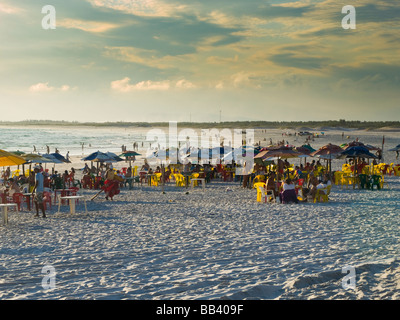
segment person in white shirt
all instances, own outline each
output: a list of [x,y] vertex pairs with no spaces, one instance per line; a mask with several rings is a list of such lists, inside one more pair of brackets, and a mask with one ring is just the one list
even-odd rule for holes
[[286,179],[282,187],[283,191],[281,192],[279,196],[281,201],[281,203],[288,203],[292,202],[297,203],[299,202],[295,191],[295,185],[296,184],[292,183],[291,179]]
[[283,191],[288,190],[295,190],[295,186],[292,182],[291,179],[286,179],[284,183],[283,184]]

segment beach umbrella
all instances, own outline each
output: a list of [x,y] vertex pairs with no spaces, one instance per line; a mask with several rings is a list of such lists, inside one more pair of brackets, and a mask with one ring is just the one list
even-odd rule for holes
[[23,154],[20,156],[26,160],[26,162],[33,163],[40,163],[53,162],[48,158],[44,157],[38,154],[35,154],[32,153],[28,154]]
[[65,157],[58,153],[51,153],[48,155],[50,155],[54,158],[55,158],[60,161],[65,163],[69,163],[72,161],[67,160]]
[[[38,154],[35,154],[32,153],[28,154],[22,154],[21,157],[25,159],[28,164],[29,162],[29,173],[31,170],[31,164],[34,163],[50,163],[53,161],[48,158],[42,156]],[[23,173],[25,176],[25,171],[24,164],[23,165]]]
[[311,153],[309,154],[314,157],[318,157],[324,159],[328,161],[329,171],[331,174],[331,163],[332,159],[336,159],[340,154],[344,150],[339,146],[330,143],[326,145]]
[[124,157],[126,158],[124,159],[129,161],[129,166],[131,166],[131,161],[136,159],[134,158],[137,156],[142,154],[140,154],[134,151],[124,151],[123,153],[118,156],[120,157]]
[[315,149],[308,145],[303,145],[300,147],[295,147],[294,149],[299,152],[303,154],[304,155],[299,156],[299,158],[304,158],[304,163],[306,166],[306,159],[307,157],[311,157],[310,153],[316,151]]
[[127,151],[123,152],[123,153],[118,156],[120,157],[131,157],[140,155],[142,155],[134,151]]
[[[354,171],[353,173],[355,177],[357,173],[357,171],[356,173],[358,159],[361,158],[374,158],[374,159],[378,158],[377,156],[371,153],[370,152],[367,148],[360,146],[353,146],[348,148],[341,153],[341,157],[354,158]],[[355,188],[355,184],[353,184],[353,189]]]
[[389,151],[398,151],[396,152],[400,151],[400,144],[398,145],[397,146],[393,148],[388,150]]
[[258,154],[259,150],[261,150],[261,147],[245,146],[241,146],[239,147],[234,149],[225,155],[222,159],[226,163],[234,161],[238,161],[238,157],[245,157],[247,152],[253,152],[254,155]]
[[44,163],[52,163],[56,164],[63,163],[63,161],[57,158],[52,154],[42,154],[40,155],[49,161],[45,161]]
[[16,155],[20,156],[24,154],[24,152],[22,151],[16,150],[18,151],[12,151],[11,153],[15,154]]
[[295,158],[299,157],[304,155],[304,154],[293,149],[288,147],[282,146],[278,146],[280,147],[271,147],[266,150],[262,151],[255,156],[254,159],[255,162],[260,161],[260,160],[264,162],[266,161],[270,161],[282,159]]
[[105,153],[98,151],[97,151],[81,159],[84,161],[88,161],[101,162],[113,161],[114,159]]
[[376,159],[378,157],[377,156],[371,153],[367,148],[360,146],[354,146],[348,148],[341,153],[341,157],[354,158],[372,158]]
[[108,152],[104,153],[112,159],[111,161],[105,161],[108,162],[116,162],[123,161],[123,159],[119,157],[119,156],[114,153],[110,152]]
[[97,172],[99,172],[99,163],[108,162],[115,162],[116,160],[112,157],[105,153],[98,151],[96,151],[85,157],[80,160],[87,161],[96,162],[97,164]]
[[0,150],[0,166],[11,166],[18,165],[26,163],[26,160],[20,156],[17,155],[10,152],[8,152],[4,150]]
[[280,147],[274,147],[270,148],[267,150],[262,151],[255,156],[254,159],[258,159],[259,158],[263,159],[274,158],[279,158],[283,159],[294,158],[304,155],[304,154],[291,148],[282,146]]
[[345,150],[351,147],[361,147],[365,148],[369,150],[381,150],[379,149],[381,148],[377,147],[367,144],[365,144],[359,141],[355,141],[345,144],[341,145],[344,147],[341,147]]

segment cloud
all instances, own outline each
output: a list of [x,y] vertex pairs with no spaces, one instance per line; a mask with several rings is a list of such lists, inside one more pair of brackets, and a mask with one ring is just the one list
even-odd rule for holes
[[185,9],[186,7],[185,5],[174,3],[168,3],[164,1],[160,0],[112,0],[114,1],[106,0],[89,0],[92,5],[98,7],[103,7],[139,16],[158,17],[166,17],[173,16]]
[[39,83],[32,85],[29,87],[29,91],[34,93],[43,92],[51,92],[55,91],[66,92],[71,90],[71,87],[68,85],[62,85],[62,86],[58,88],[50,86],[48,82],[44,82],[46,83]]
[[105,32],[111,29],[118,27],[118,25],[116,24],[104,22],[93,21],[89,21],[74,19],[62,19],[57,21],[57,26],[60,26],[65,28],[72,29],[72,28],[81,30],[87,32],[96,33],[100,33]]
[[0,13],[13,14],[17,14],[21,12],[22,10],[22,9],[8,5],[9,4],[0,3]]
[[311,69],[321,69],[326,65],[329,60],[330,59],[322,57],[302,56],[298,56],[292,53],[284,53],[280,54],[277,54],[270,57],[271,61],[281,66],[298,68],[310,70]]
[[160,91],[165,91],[173,88],[184,89],[189,89],[197,87],[192,83],[184,79],[179,80],[175,82],[169,80],[159,81],[154,81],[148,80],[139,82],[135,84],[130,84],[130,77],[125,77],[125,78],[111,82],[111,88],[115,91],[122,92],[145,91],[153,90]]

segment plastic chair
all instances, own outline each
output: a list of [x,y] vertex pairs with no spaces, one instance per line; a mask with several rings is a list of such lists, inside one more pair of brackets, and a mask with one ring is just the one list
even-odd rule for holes
[[176,184],[176,186],[180,187],[184,187],[185,185],[184,180],[184,176],[181,174],[176,174],[172,175],[174,176]]
[[253,189],[254,187],[257,191],[257,202],[262,202],[262,197],[265,193],[265,188],[266,184],[263,182],[257,182],[253,184]]
[[375,185],[376,186],[378,191],[379,190],[381,189],[381,176],[379,175],[372,175],[371,179],[371,183],[370,187],[372,191],[373,190]]
[[276,202],[275,192],[272,190],[265,190],[265,202],[273,202],[277,203]]
[[335,185],[340,185],[338,184],[342,185],[343,175],[344,173],[341,171],[336,171],[334,174],[334,181]]
[[370,181],[369,177],[365,174],[360,174],[359,177],[360,185],[361,189],[365,189],[365,188],[369,189],[370,187]]
[[[77,187],[71,187],[69,188],[70,192],[71,197],[72,196],[76,196],[78,193],[80,189]],[[76,202],[79,203],[79,199],[76,199]]]
[[[189,185],[191,183],[191,179],[197,179],[199,177],[199,173],[193,173],[190,177],[189,181]],[[198,186],[198,181],[194,181],[193,184],[194,187]]]
[[314,203],[319,202],[321,202],[321,198],[323,202],[328,202],[329,198],[328,197],[328,192],[327,188],[321,188],[323,189],[318,189],[317,191],[314,199]]
[[52,195],[51,192],[45,192],[47,191],[43,192],[43,204],[45,211],[47,207],[46,204],[47,203],[48,203],[51,210],[52,205],[51,204],[51,199]]
[[21,211],[21,205],[24,201],[25,198],[22,193],[14,193],[12,196],[12,202],[17,204],[18,210],[19,211]]
[[386,186],[389,190],[389,184],[385,181],[384,176],[383,174],[379,175],[381,176],[381,189],[383,189],[385,185],[386,185]]

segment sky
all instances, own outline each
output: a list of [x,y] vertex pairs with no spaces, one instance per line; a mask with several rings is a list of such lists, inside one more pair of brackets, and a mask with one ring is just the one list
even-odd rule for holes
[[[400,117],[400,6],[399,0],[303,0],[299,1],[279,0],[180,0],[0,0],[0,108],[2,121],[13,121],[30,119],[103,122],[110,121],[148,122],[171,121],[213,122],[226,121],[303,121],[324,120],[399,121]],[[341,20],[348,14],[341,11],[345,5],[353,5],[356,11],[356,29],[343,29]],[[55,8],[55,29],[43,29],[42,20],[48,21],[48,12],[41,9],[47,4]]]

